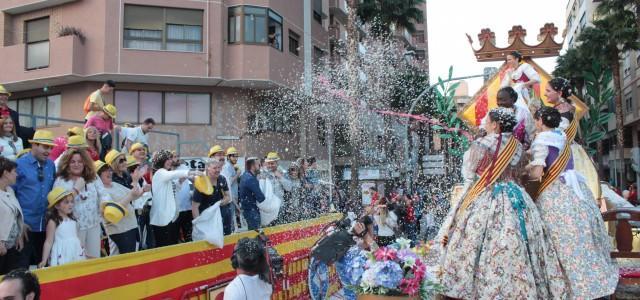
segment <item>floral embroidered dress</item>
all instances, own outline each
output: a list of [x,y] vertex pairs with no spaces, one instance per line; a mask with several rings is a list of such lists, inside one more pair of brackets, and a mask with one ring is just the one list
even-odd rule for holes
[[[593,299],[606,296],[614,293],[618,280],[618,268],[610,259],[611,241],[606,231],[599,209],[596,205],[591,192],[586,185],[582,176],[575,172],[573,159],[571,157],[564,172],[547,188],[541,193],[536,202],[560,262],[561,266],[570,285],[571,299]],[[530,164],[536,166],[550,167],[558,157],[566,142],[566,136],[560,129],[539,133],[533,143],[531,150],[533,159]]]
[[[518,183],[518,173],[522,168],[521,158],[523,153],[522,147],[519,143],[517,148],[504,172],[498,178],[495,183],[485,188],[464,211],[459,211],[461,200],[454,204],[439,233],[439,239],[448,236],[448,243],[441,249],[440,258],[441,283],[444,287],[446,296],[465,299],[566,299],[568,292],[564,277],[551,243],[545,235],[542,220],[531,198]],[[496,134],[490,134],[473,142],[469,150],[465,153],[462,173],[464,177],[466,190],[488,168],[492,165],[497,153],[498,144],[505,145],[512,134],[503,133],[501,138]]]

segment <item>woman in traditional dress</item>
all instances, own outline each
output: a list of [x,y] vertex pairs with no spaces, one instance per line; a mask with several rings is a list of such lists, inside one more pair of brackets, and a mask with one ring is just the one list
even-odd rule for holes
[[440,260],[441,282],[446,290],[444,294],[448,297],[470,299],[564,299],[568,292],[557,257],[544,233],[542,220],[531,198],[518,182],[521,168],[523,151],[522,146],[512,135],[512,130],[517,123],[513,112],[503,107],[490,110],[487,125],[487,136],[474,141],[464,156],[462,173],[466,183],[466,190],[461,200],[454,205],[441,229],[443,247]]
[[532,160],[526,168],[532,180],[542,180],[537,192],[536,203],[547,229],[547,233],[553,243],[553,247],[556,252],[565,275],[570,285],[571,299],[593,299],[606,296],[614,293],[618,280],[618,269],[610,259],[611,242],[605,228],[599,209],[596,205],[591,192],[587,187],[582,177],[574,169],[570,150],[565,133],[558,128],[562,118],[560,112],[552,107],[541,107],[534,116],[538,133],[531,147]]
[[[524,145],[525,150],[528,149],[534,133],[535,131],[535,126],[533,122],[533,117],[528,109],[516,105],[518,94],[512,87],[507,86],[500,89],[497,93],[497,102],[498,106],[512,110],[516,118],[517,124],[512,131],[515,138]],[[486,131],[485,126],[488,119],[488,114],[481,122],[480,128]]]
[[562,119],[558,129],[565,130],[569,127],[570,123],[574,118],[575,108],[571,103],[571,100],[567,98],[573,95],[573,90],[569,81],[561,77],[557,77],[550,80],[545,90],[545,95],[547,98],[547,102],[560,112]]
[[529,64],[525,62],[522,54],[517,51],[514,51],[507,55],[506,62],[508,68],[507,73],[501,84],[502,87],[511,86],[518,94],[516,105],[527,108],[533,104],[530,100],[532,100],[531,89],[535,84],[540,82],[540,77],[536,70]]

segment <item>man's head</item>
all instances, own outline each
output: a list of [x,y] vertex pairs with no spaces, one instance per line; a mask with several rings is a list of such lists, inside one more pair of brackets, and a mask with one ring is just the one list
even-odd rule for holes
[[499,107],[512,108],[517,100],[518,96],[517,92],[511,87],[503,87],[498,91],[497,96],[497,103]]
[[100,92],[103,94],[107,94],[112,92],[116,85],[116,83],[112,80],[109,80],[105,81],[100,89]]
[[245,171],[248,171],[255,175],[258,172],[259,166],[258,158],[254,157],[249,157],[251,158],[247,158],[245,165]]
[[40,288],[38,278],[33,274],[23,269],[17,269],[19,270],[14,270],[5,275],[0,282],[0,299],[5,300],[20,300],[24,299],[31,300],[40,300]]
[[234,267],[249,275],[255,275],[263,272],[267,266],[264,247],[258,239],[242,238],[237,242],[232,260],[235,259]]
[[280,159],[280,158],[277,152],[269,152],[266,157],[265,160],[267,170],[271,171],[272,172],[276,172],[278,167],[278,162]]
[[144,134],[148,133],[149,132],[154,129],[155,124],[156,124],[154,119],[152,118],[146,118],[140,126]]
[[53,132],[46,130],[37,130],[34,135],[32,139],[28,141],[32,144],[31,152],[35,159],[41,162],[45,162],[48,159],[50,152],[55,145],[53,141],[54,137]]
[[234,165],[237,163],[238,159],[238,152],[236,148],[234,147],[229,147],[226,151],[225,153],[229,162],[233,165]]
[[5,86],[0,85],[0,106],[4,107],[7,106],[8,100],[8,99],[11,95],[11,93],[7,91],[4,87]]
[[222,169],[223,164],[224,163],[220,161],[215,159],[210,159],[207,163],[207,173],[210,177],[215,178],[219,177],[220,174]]

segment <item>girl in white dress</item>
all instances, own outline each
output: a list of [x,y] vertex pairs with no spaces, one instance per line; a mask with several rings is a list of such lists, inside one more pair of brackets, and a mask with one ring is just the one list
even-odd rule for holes
[[42,260],[38,266],[40,268],[45,267],[49,260],[49,266],[55,266],[85,259],[85,254],[78,235],[78,225],[73,215],[74,197],[72,192],[60,187],[55,187],[48,195],[49,208],[48,215],[48,220],[46,230],[46,238],[43,249]]

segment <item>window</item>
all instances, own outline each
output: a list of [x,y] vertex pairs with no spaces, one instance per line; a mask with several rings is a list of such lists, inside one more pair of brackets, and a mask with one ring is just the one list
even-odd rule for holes
[[282,51],[282,17],[270,10],[269,9],[268,15],[269,13],[268,28],[268,33],[269,45],[276,49]]
[[[8,101],[8,106],[12,109],[16,110],[19,114],[26,114],[44,117],[61,118],[61,95],[57,94],[58,95],[41,96],[37,97],[12,100]],[[59,121],[49,120],[42,118],[36,118],[36,124],[32,124],[32,119],[27,116],[20,116],[19,119],[21,126],[32,127],[36,127],[59,124]]]
[[124,22],[123,47],[132,49],[153,50],[164,50],[190,52],[202,52],[203,30],[203,10],[198,10],[132,5],[125,5]]
[[291,116],[285,113],[280,112],[268,111],[249,115],[247,119],[248,121],[248,132],[252,134],[256,134],[269,131],[272,132],[285,133],[289,134],[293,132],[294,124],[296,124],[297,120],[295,116]]
[[322,4],[322,0],[314,0],[313,6],[313,16],[314,20],[320,24],[322,24],[323,13]]
[[318,47],[314,46],[313,49],[313,63],[317,64],[321,60],[324,55],[324,51]]
[[145,119],[150,117],[162,124],[210,124],[211,106],[210,94],[190,93],[156,92],[148,91],[123,91],[119,90],[115,92],[116,105],[119,112],[118,119],[123,122],[141,123]]
[[267,44],[281,51],[282,51],[283,19],[280,15],[270,9],[252,6],[236,6],[228,9],[229,18],[228,21],[228,43],[239,43],[241,42],[253,44]]
[[26,21],[25,24],[25,30],[24,41],[26,45],[26,69],[29,70],[49,67],[49,17],[39,19]]
[[579,22],[580,26],[580,29],[584,29],[586,25],[586,12],[584,12],[581,17]]
[[633,98],[631,93],[627,93],[625,96],[625,114],[629,114],[633,112]]
[[300,36],[294,32],[290,30],[289,31],[289,52],[297,56],[299,56],[299,47]]
[[328,145],[326,143],[326,137],[327,133],[326,122],[323,118],[318,117],[316,121],[316,127],[318,138],[320,145],[324,146]]
[[412,36],[413,38],[413,42],[414,44],[419,43],[423,43],[425,42],[424,31],[418,31]]
[[335,155],[339,157],[345,156],[349,156],[351,154],[352,150],[350,142],[349,133],[349,128],[347,124],[334,124],[334,135]]

